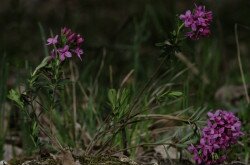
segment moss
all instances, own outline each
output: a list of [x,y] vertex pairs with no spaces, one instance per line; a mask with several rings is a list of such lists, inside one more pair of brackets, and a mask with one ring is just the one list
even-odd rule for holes
[[[130,163],[126,162],[122,162],[118,159],[114,157],[110,156],[92,156],[94,157],[86,156],[74,156],[74,159],[79,161],[82,165],[94,165],[102,163],[102,164],[113,165],[130,165]],[[26,165],[30,164],[31,165],[58,165],[59,162],[51,157],[49,157],[41,159],[36,159],[33,157],[20,157],[22,158],[17,158],[13,159],[10,161],[8,162],[12,165],[23,165],[21,164],[27,161],[31,161]]]
[[29,157],[18,157],[20,158],[15,158],[9,161],[8,163],[12,165],[21,165],[23,162],[34,159],[35,158]]
[[93,157],[85,156],[81,156],[79,157],[75,157],[75,159],[79,160],[79,161],[82,165],[86,165],[95,164],[101,163],[105,164],[105,163],[109,165],[128,165],[131,163],[123,162],[122,162],[118,159],[114,157],[108,156],[99,156]]
[[11,159],[13,160],[9,161],[9,164],[14,165],[21,165],[25,162],[31,161],[28,163],[26,164],[29,165],[27,164],[31,165],[42,165],[40,164],[45,165],[58,165],[58,162],[55,160],[49,157],[49,158],[40,159],[36,159],[33,157],[34,158],[28,157],[21,157],[23,158],[19,158]]

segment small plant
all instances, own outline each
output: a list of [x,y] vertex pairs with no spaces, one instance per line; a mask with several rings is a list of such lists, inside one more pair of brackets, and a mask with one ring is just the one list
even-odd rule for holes
[[[82,49],[80,48],[84,40],[80,35],[73,32],[67,28],[62,28],[60,37],[57,35],[47,40],[47,45],[52,46],[51,55],[45,58],[31,74],[26,87],[25,91],[21,92],[13,89],[9,92],[8,98],[15,102],[16,104],[23,113],[25,117],[26,122],[25,127],[29,127],[28,132],[32,141],[34,145],[34,149],[38,148],[41,145],[38,137],[40,132],[47,135],[50,139],[53,145],[54,145],[60,149],[63,149],[56,137],[51,125],[53,124],[53,115],[56,111],[60,109],[60,100],[61,94],[69,80],[63,76],[63,71],[66,59],[72,57],[74,55],[81,59],[81,56],[83,53]],[[46,114],[49,122],[46,124],[41,122],[40,118],[42,114]],[[36,104],[42,109],[39,113],[37,110]]]
[[125,148],[124,154],[128,156],[129,154],[127,150],[128,146],[128,136],[125,125],[124,127],[123,124],[125,124],[124,116],[125,118],[127,113],[130,107],[131,98],[131,94],[130,90],[126,89],[121,89],[117,91],[114,89],[110,89],[108,93],[108,96],[110,104],[111,109],[114,117],[113,120],[114,123],[112,124],[120,124],[122,128],[121,129],[121,134],[117,136],[116,144],[120,144],[120,145],[124,150]]

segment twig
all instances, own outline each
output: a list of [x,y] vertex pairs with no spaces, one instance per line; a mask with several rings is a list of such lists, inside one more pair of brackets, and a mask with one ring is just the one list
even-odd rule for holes
[[132,69],[125,77],[122,82],[120,86],[120,87],[124,87],[123,86],[128,80],[134,72],[134,69]]
[[237,54],[239,66],[242,80],[245,92],[246,99],[248,104],[250,103],[248,92],[246,83],[244,74],[241,60],[240,51],[239,45],[238,32],[238,24],[235,24],[235,37],[237,49]]
[[151,76],[146,83],[139,92],[138,95],[137,95],[132,103],[132,104],[128,112],[127,114],[128,118],[135,107],[138,102],[145,91],[146,89],[155,78],[159,72],[165,61],[168,57],[169,56],[165,56],[154,72]]
[[[196,66],[194,65],[196,64],[191,63],[186,56],[183,56],[185,55],[179,52],[174,54],[176,55],[175,56],[185,64],[191,71],[194,75],[198,76],[200,73],[200,72]],[[201,78],[204,84],[208,84],[210,83],[208,78],[204,73],[203,75],[202,73]]]
[[74,141],[76,141],[77,129],[76,130],[77,120],[77,114],[76,110],[77,112],[76,101],[76,79],[74,74],[73,65],[71,61],[70,64],[71,76],[72,86],[72,90],[73,94],[72,92],[73,98],[73,125],[74,129],[72,130],[74,130],[73,135]]
[[178,148],[177,147],[176,144],[170,143],[166,143],[168,142],[164,143],[144,143],[129,147],[125,149],[122,149],[116,152],[117,153],[121,152],[122,151],[131,149],[143,146],[153,146],[164,145],[168,145],[174,147]]
[[138,115],[137,118],[152,119],[165,119],[179,121],[187,123],[192,123],[190,120],[181,118],[175,116],[167,115],[152,114],[148,114],[150,115]]
[[113,87],[113,72],[112,65],[109,65],[109,71],[110,85],[112,89]]
[[98,81],[99,78],[103,69],[105,63],[106,53],[107,55],[106,51],[107,53],[105,46],[103,49],[103,54],[100,66],[96,75],[96,77],[94,83],[94,87],[96,88]]

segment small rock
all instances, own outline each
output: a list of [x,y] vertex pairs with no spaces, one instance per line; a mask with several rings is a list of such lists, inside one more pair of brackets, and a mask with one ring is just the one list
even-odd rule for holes
[[1,160],[3,161],[0,161],[0,165],[8,165],[8,164],[5,160]]
[[[19,155],[23,152],[22,149],[16,146],[11,145],[7,144],[5,144],[4,147],[4,158],[3,156],[4,160],[10,161],[8,160],[12,160],[10,159],[14,158],[14,156],[18,156]],[[1,163],[0,165],[2,165]]]
[[124,157],[123,157],[119,159],[121,160],[119,161],[129,163],[131,165],[137,165],[137,163],[128,158]]

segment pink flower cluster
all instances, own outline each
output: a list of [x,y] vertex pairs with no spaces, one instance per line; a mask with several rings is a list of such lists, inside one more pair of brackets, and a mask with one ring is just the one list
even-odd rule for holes
[[192,39],[196,40],[200,38],[201,37],[205,37],[209,35],[210,33],[210,27],[209,29],[210,24],[212,21],[212,13],[211,11],[207,11],[205,10],[205,6],[196,6],[193,12],[192,12],[189,10],[187,10],[185,14],[180,15],[180,17],[179,17],[184,23],[185,27],[190,28],[191,30],[191,31],[186,33],[186,37],[187,36]]
[[223,163],[226,159],[225,151],[232,145],[236,143],[239,138],[239,137],[243,136],[243,134],[240,130],[241,126],[241,123],[237,117],[231,112],[224,111],[220,110],[218,110],[214,113],[208,112],[208,116],[209,118],[207,122],[207,126],[203,128],[202,133],[202,135],[198,145],[194,146],[194,145],[189,146],[188,149],[193,155],[194,153],[194,159],[197,164],[204,164],[208,165],[217,164]]
[[[80,48],[82,44],[84,41],[83,37],[79,34],[72,32],[72,30],[65,27],[61,29],[61,34],[58,42],[58,38],[60,36],[56,35],[55,37],[49,38],[47,40],[47,45],[50,45],[54,47],[52,51],[51,52],[51,57],[54,58],[58,55],[61,61],[63,61],[67,58],[71,58],[73,54],[74,55],[77,55],[82,61],[81,55],[83,54],[83,50]],[[57,49],[54,49],[55,48]]]

